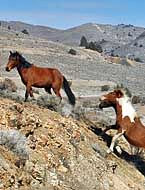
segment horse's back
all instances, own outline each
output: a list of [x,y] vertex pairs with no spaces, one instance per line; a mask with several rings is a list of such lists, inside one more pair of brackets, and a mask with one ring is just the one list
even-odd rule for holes
[[32,85],[36,87],[41,87],[39,86],[43,87],[51,85],[54,83],[62,83],[63,81],[63,76],[58,69],[52,68],[46,68],[34,66],[29,69],[28,76],[26,76],[30,79],[28,79],[32,84]]

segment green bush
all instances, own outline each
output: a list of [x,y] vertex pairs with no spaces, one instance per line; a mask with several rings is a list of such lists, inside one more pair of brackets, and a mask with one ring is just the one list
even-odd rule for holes
[[86,37],[84,36],[83,35],[80,42],[80,46],[83,47],[87,47],[88,43]]
[[88,43],[88,44],[86,48],[89,49],[96,51],[98,51],[100,53],[104,52],[103,51],[103,50],[100,44],[96,42],[92,42]]
[[138,62],[144,62],[138,57],[134,58],[135,61]]
[[21,31],[23,33],[29,35],[29,32],[25,29]]

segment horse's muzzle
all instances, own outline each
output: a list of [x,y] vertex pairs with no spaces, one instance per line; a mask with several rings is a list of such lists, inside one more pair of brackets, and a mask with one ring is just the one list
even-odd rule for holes
[[7,66],[5,69],[8,73],[10,70]]
[[111,107],[113,105],[109,103],[111,102],[101,101],[100,105],[99,103],[99,108],[101,109]]
[[101,102],[99,105],[99,109],[103,109],[103,106]]
[[99,105],[100,110],[101,109],[109,107],[109,104],[106,102],[102,101]]

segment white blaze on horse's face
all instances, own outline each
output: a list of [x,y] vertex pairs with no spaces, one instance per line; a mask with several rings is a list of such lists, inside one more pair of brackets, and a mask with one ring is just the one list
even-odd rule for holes
[[106,99],[105,96],[101,96],[100,99],[102,101]]
[[117,100],[119,103],[119,104],[122,108],[122,118],[126,117],[127,115],[129,117],[131,122],[135,122],[135,120],[134,120],[137,115],[136,112],[133,107],[129,98],[130,97],[127,97],[126,95],[120,98],[117,98]]

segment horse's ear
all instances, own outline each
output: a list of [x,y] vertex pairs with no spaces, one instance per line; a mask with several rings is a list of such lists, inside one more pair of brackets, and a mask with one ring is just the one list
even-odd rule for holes
[[12,55],[12,51],[10,51],[10,55]]
[[123,96],[123,92],[120,90],[116,90],[115,93],[116,91],[117,98],[121,98]]

